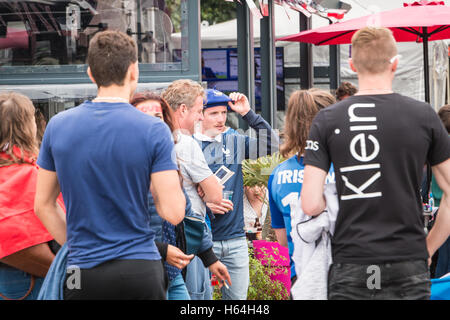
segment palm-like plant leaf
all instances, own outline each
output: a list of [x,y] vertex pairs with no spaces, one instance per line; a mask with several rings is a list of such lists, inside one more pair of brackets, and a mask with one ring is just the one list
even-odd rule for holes
[[263,186],[267,187],[269,177],[274,168],[279,164],[286,160],[278,152],[264,157],[261,157],[255,160],[247,160],[243,161],[242,166],[244,185],[249,187],[258,186]]

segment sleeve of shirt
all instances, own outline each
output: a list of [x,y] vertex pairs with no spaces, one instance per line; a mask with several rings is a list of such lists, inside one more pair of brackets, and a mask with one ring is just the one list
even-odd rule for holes
[[178,157],[181,166],[183,166],[184,171],[189,175],[193,183],[199,183],[214,174],[209,167],[206,161],[203,153],[200,147],[196,141],[192,138],[188,136],[189,144],[186,144],[178,155]]
[[312,123],[305,151],[304,163],[307,165],[311,165],[319,168],[328,173],[330,166],[330,159],[328,151],[328,147],[326,137],[326,122],[325,118],[324,109],[317,114]]
[[213,248],[213,244],[211,232],[207,226],[206,227],[203,234],[202,243],[199,249],[199,253],[197,255],[202,261],[205,267],[208,267],[217,261],[219,260],[212,249]]
[[38,166],[46,170],[52,171],[56,171],[51,145],[51,131],[53,126],[53,122],[54,121],[50,120],[46,128],[41,145],[38,158],[37,161]]
[[431,120],[429,122],[431,126],[431,135],[432,140],[428,154],[428,159],[432,167],[446,160],[450,157],[450,138],[448,133],[439,117],[434,110],[430,106],[429,110]]
[[252,110],[251,110],[242,118],[247,122],[251,128],[255,130],[257,138],[251,138],[247,136],[245,140],[245,144],[246,148],[245,157],[247,159],[256,159],[263,156],[269,155],[278,150],[279,146],[279,141],[278,136],[275,131],[273,131],[271,127],[261,116],[257,114]]
[[148,139],[150,155],[150,173],[171,170],[179,170],[176,162],[176,154],[175,154],[173,138],[168,127],[165,123],[161,121],[153,124],[149,130]]
[[271,217],[271,224],[272,228],[277,229],[281,229],[285,228],[284,220],[283,217],[282,212],[280,212],[273,196],[272,186],[274,175],[272,174],[269,178],[268,184],[269,204],[270,211]]

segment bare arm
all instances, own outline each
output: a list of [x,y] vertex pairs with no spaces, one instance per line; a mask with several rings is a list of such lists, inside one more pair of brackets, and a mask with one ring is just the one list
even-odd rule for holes
[[433,167],[433,173],[439,186],[443,192],[443,196],[440,203],[439,212],[436,221],[427,237],[427,244],[429,255],[432,256],[447,239],[450,235],[450,159],[447,160]]
[[185,213],[186,200],[183,192],[181,188],[180,182],[177,171],[173,170],[167,170],[154,173],[151,174],[152,187],[151,190],[155,203],[156,209],[159,215],[164,219],[174,225],[178,224],[183,220]]
[[66,241],[66,217],[63,211],[56,201],[60,192],[60,188],[56,173],[56,172],[47,170],[40,168],[38,171],[37,184],[34,207],[35,213],[49,232],[58,243],[62,246]]
[[307,215],[312,216],[316,216],[323,212],[326,208],[326,204],[325,199],[323,194],[324,190],[324,185],[327,173],[323,170],[314,166],[306,165],[304,171],[304,179],[302,187],[301,196],[301,204],[303,212]]
[[35,276],[40,277],[45,277],[48,271],[55,256],[51,251],[47,243],[43,243],[19,251],[10,255],[0,259],[1,262]]
[[288,247],[287,234],[286,229],[284,228],[282,229],[273,229],[275,233],[277,240],[279,244],[285,247]]
[[223,188],[215,176],[216,175],[212,175],[200,182],[199,184],[202,189],[204,193],[203,201],[207,203],[212,203],[218,205],[222,204],[222,192]]
[[167,263],[178,268],[178,269],[182,269],[186,267],[194,257],[194,255],[193,254],[189,255],[184,254],[180,249],[176,247],[169,244],[168,246],[166,260]]

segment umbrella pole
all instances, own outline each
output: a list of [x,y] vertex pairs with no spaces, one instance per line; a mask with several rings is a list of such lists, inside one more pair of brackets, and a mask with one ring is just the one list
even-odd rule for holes
[[424,73],[425,93],[425,101],[430,104],[430,93],[429,72],[429,67],[428,46],[428,38],[427,27],[423,27],[423,46],[424,66]]

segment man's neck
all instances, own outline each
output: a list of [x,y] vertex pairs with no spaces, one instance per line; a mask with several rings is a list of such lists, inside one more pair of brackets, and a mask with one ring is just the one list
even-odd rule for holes
[[212,139],[214,139],[218,136],[224,133],[228,128],[227,126],[226,129],[222,132],[214,130],[202,130],[201,132],[203,135]]
[[174,132],[185,134],[189,135],[189,130],[186,129],[182,127],[182,123],[179,109],[172,113],[172,123],[174,127]]
[[384,74],[366,75],[358,75],[358,80],[359,86],[358,91],[356,95],[367,95],[386,94],[393,93],[392,86],[392,78],[390,74]]
[[96,99],[101,100],[103,99],[108,100],[108,98],[113,98],[122,99],[128,101],[130,100],[131,96],[130,92],[131,92],[130,88],[128,86],[124,86],[110,85],[112,86],[104,87],[99,87]]

